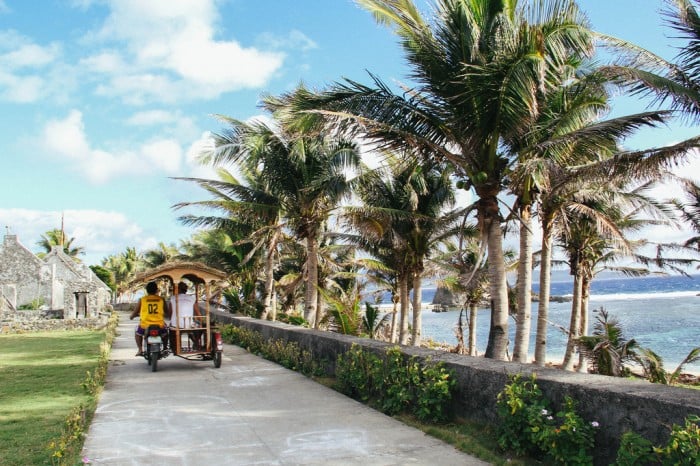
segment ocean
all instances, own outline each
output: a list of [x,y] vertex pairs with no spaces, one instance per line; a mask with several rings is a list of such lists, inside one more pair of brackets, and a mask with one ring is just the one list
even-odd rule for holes
[[[589,325],[589,333],[593,331],[597,309],[603,308],[621,323],[623,338],[635,339],[639,345],[650,349],[662,357],[666,371],[673,371],[692,349],[700,345],[700,274],[691,277],[677,276],[661,276],[634,278],[616,278],[594,279],[591,289]],[[458,310],[436,313],[431,311],[431,304],[436,289],[426,288],[423,292],[423,337],[456,346],[455,328],[460,314]],[[568,329],[571,303],[550,302],[549,319],[553,324],[548,329],[548,359],[556,361],[564,355],[566,343],[566,336],[556,325],[561,326]],[[488,309],[479,309],[477,319],[477,351],[483,355],[487,343],[490,313]],[[572,282],[552,282],[551,296],[571,296]],[[532,304],[532,329],[529,360],[534,359],[534,340],[537,316],[537,303]],[[515,322],[510,319],[509,326],[510,340],[509,353],[512,354],[515,329]],[[700,362],[684,366],[684,372],[700,374]],[[534,284],[533,289],[536,294],[539,288]]]

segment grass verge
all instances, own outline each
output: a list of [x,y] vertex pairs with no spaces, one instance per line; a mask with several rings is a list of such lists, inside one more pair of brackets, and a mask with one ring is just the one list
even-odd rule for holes
[[0,465],[68,465],[81,464],[80,457],[83,440],[83,433],[92,418],[101,386],[104,382],[110,349],[118,317],[115,312],[106,328],[100,330],[56,331],[6,335],[0,336],[0,372],[3,376],[0,385]]

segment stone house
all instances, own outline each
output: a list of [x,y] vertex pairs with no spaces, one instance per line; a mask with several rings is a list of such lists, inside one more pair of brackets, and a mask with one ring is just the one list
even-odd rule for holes
[[86,265],[77,263],[64,253],[61,247],[55,247],[42,260],[19,242],[17,236],[7,234],[0,246],[0,289],[2,306],[13,310],[25,305],[34,305],[46,310],[61,311],[63,319],[70,319],[94,317],[110,303],[111,291]]

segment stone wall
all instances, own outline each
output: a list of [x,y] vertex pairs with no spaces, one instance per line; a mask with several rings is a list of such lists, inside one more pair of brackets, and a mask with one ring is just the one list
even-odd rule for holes
[[81,319],[63,319],[63,310],[11,310],[5,309],[0,312],[0,334],[28,333],[29,332],[53,330],[69,330],[98,328],[106,325],[109,315],[108,313],[100,314],[91,318]]
[[[535,373],[540,387],[547,398],[560,407],[566,395],[577,401],[577,409],[584,419],[601,423],[596,435],[595,464],[609,464],[614,460],[622,434],[627,431],[637,432],[655,444],[666,443],[672,424],[683,425],[687,416],[691,414],[700,415],[700,391],[667,386],[640,381],[589,374],[582,374],[547,368],[538,368],[532,365],[498,361],[477,357],[472,357],[422,348],[402,347],[403,352],[410,356],[442,362],[455,372],[458,386],[453,408],[456,416],[491,423],[497,422],[496,397],[508,381],[509,375],[522,374],[525,378]],[[327,374],[334,374],[336,355],[346,352],[355,343],[380,355],[391,345],[384,342],[313,330],[300,327],[212,311],[213,318],[219,323],[228,323],[260,332],[265,338],[296,342],[303,349],[311,351],[318,360],[325,362]]]

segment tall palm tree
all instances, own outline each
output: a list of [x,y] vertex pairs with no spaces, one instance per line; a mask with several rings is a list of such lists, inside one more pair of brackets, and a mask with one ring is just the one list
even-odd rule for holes
[[391,26],[400,39],[415,87],[398,94],[374,76],[374,88],[348,81],[318,95],[307,95],[296,107],[302,110],[323,109],[340,123],[342,129],[361,131],[370,139],[385,147],[397,150],[408,149],[453,164],[456,175],[467,180],[478,196],[478,220],[488,252],[492,307],[487,357],[502,359],[506,358],[508,315],[507,285],[502,246],[502,221],[497,198],[504,186],[507,168],[514,160],[512,149],[507,145],[511,135],[524,132],[539,114],[538,96],[559,84],[550,70],[559,68],[571,54],[588,55],[592,52],[591,34],[585,19],[573,1],[564,0],[527,3],[499,0],[440,0],[436,2],[433,18],[425,19],[411,0],[357,0],[381,23]]
[[235,244],[245,254],[239,258],[239,272],[245,269],[251,271],[253,277],[257,277],[258,262],[264,261],[263,273],[264,277],[262,319],[270,317],[275,320],[276,313],[272,306],[274,278],[274,262],[278,252],[278,244],[282,235],[283,224],[281,220],[280,203],[266,186],[265,180],[260,174],[258,167],[242,163],[237,167],[241,174],[240,180],[223,168],[218,169],[219,180],[212,180],[193,178],[179,178],[184,180],[194,182],[209,192],[214,198],[206,201],[178,203],[175,207],[179,209],[190,206],[198,206],[216,210],[223,214],[223,217],[198,216],[183,216],[180,220],[187,224],[224,229],[236,237]]
[[[540,99],[541,112],[532,128],[523,134],[515,134],[511,143],[518,153],[518,161],[510,175],[510,190],[516,197],[515,209],[520,225],[520,255],[517,286],[517,322],[513,360],[527,362],[530,325],[532,258],[532,220],[535,207],[542,202],[555,182],[552,178],[557,172],[557,167],[579,166],[610,157],[617,149],[616,141],[642,126],[652,126],[663,121],[664,113],[648,112],[608,119],[601,119],[609,110],[605,77],[576,56],[560,69],[561,85],[549,93],[542,95]],[[549,273],[549,245],[545,245],[544,273]],[[544,302],[540,301],[540,310],[546,315],[547,298]],[[557,195],[557,199],[564,201],[568,199]],[[549,292],[541,287],[541,291]]]
[[414,346],[420,346],[422,327],[421,309],[422,281],[426,262],[445,238],[454,236],[457,223],[464,215],[462,210],[445,210],[454,204],[454,193],[450,177],[450,170],[430,162],[421,163],[418,158],[385,154],[386,170],[376,170],[365,175],[358,184],[357,192],[364,205],[348,208],[346,218],[360,231],[360,235],[369,238],[363,244],[371,244],[371,238],[376,237],[380,243],[393,250],[391,263],[398,272],[400,289],[401,317],[400,343],[407,343],[407,317],[409,290],[413,291],[412,307],[413,315],[411,342]]
[[289,115],[285,104],[282,100],[269,96],[264,98],[262,106],[272,114],[275,124],[269,125],[263,122],[246,123],[231,118],[220,117],[230,128],[214,137],[214,148],[202,154],[202,160],[213,165],[245,161],[246,165],[260,165],[260,173],[273,196],[279,201],[279,208],[285,217],[287,225],[306,246],[305,278],[306,282],[304,318],[315,327],[320,323],[318,312],[318,246],[322,225],[345,197],[349,195],[351,185],[347,172],[359,166],[359,152],[353,142],[339,138],[332,138],[321,133],[316,122],[307,127]]

